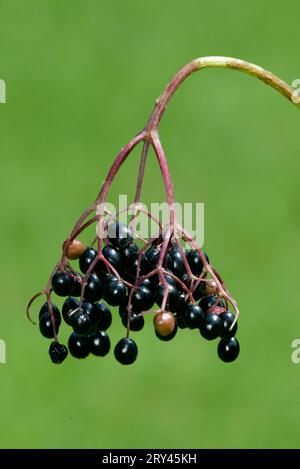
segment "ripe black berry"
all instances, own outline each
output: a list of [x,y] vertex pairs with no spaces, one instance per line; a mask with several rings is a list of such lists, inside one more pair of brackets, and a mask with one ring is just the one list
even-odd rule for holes
[[110,326],[112,322],[112,317],[110,309],[108,308],[106,304],[102,303],[94,303],[94,308],[97,313],[98,317],[98,326],[97,324],[98,329],[102,331],[106,331]]
[[55,341],[52,341],[49,348],[49,353],[51,360],[54,364],[59,364],[63,362],[67,356],[68,355],[68,351],[66,346]]
[[[52,311],[57,325],[60,326],[61,322],[61,317],[60,312],[58,308],[55,304],[51,303],[52,307]],[[46,313],[48,313],[50,318],[49,308],[48,307],[48,303],[46,302],[41,308],[39,314],[39,319]]]
[[79,297],[81,294],[81,279],[77,278],[73,278],[73,285],[72,292],[72,296]]
[[155,301],[154,296],[152,292],[148,287],[144,285],[141,285],[137,287],[137,289],[133,292],[132,297],[132,304],[135,309],[142,311],[146,311],[150,309],[151,309],[154,304]]
[[200,328],[200,332],[203,337],[208,340],[213,340],[220,336],[220,334],[222,330],[222,322],[219,316],[212,312],[204,316],[204,318],[201,323]]
[[87,248],[83,253],[80,258],[79,261],[79,266],[82,273],[86,273],[88,269],[96,257],[97,255],[97,251],[92,248]]
[[184,315],[184,318],[186,326],[191,329],[199,328],[201,325],[204,318],[204,314],[200,306],[199,305],[191,303],[187,305]]
[[73,328],[74,332],[75,332],[80,335],[87,335],[91,333],[93,329],[93,324],[90,316],[85,310],[83,306],[71,316],[71,324]]
[[72,314],[79,306],[79,302],[76,298],[72,297],[68,297],[65,301],[62,308],[62,312],[63,318],[66,323],[66,324],[71,325],[71,320]]
[[57,272],[53,275],[52,280],[52,287],[55,293],[59,296],[67,296],[72,294],[73,284],[74,281],[72,277],[65,272]]
[[169,250],[167,260],[167,265],[168,269],[178,277],[181,278],[185,271],[185,268],[181,252],[177,244]]
[[[175,286],[169,283],[168,284],[168,289],[169,293],[167,302],[167,306],[169,310],[169,311],[176,312],[177,309],[179,304],[179,293]],[[155,297],[157,305],[161,306],[163,300],[165,289],[164,285],[160,284],[157,289]]]
[[108,354],[110,350],[110,342],[109,337],[106,332],[100,330],[90,335],[88,340],[89,342],[89,349],[91,353],[97,356],[102,356],[102,357]]
[[70,335],[68,342],[68,345],[69,351],[72,356],[76,358],[86,358],[89,354],[89,341],[88,337],[79,335],[74,332]]
[[103,297],[106,302],[112,306],[117,306],[121,304],[125,301],[126,297],[126,289],[123,283],[117,279],[117,277],[110,275],[105,282],[104,289],[104,293]]
[[156,268],[159,259],[160,251],[153,247],[150,247],[143,255],[141,261],[141,271],[144,275],[145,274],[149,273]]
[[240,348],[238,340],[234,337],[230,337],[232,338],[226,339],[222,338],[220,341],[218,345],[218,355],[221,360],[225,362],[231,362],[235,360],[238,356],[240,351]]
[[87,283],[84,290],[84,298],[89,301],[92,302],[98,301],[101,299],[102,295],[102,286],[101,282],[98,277],[95,273],[93,273],[89,275]]
[[136,359],[138,354],[138,349],[136,344],[132,339],[128,338],[123,338],[117,343],[115,347],[114,352],[115,357],[118,362],[124,365],[129,365],[135,362]]
[[230,330],[230,328],[234,321],[235,317],[233,313],[229,311],[220,314],[219,317],[221,318],[222,324],[222,330],[220,334],[221,337],[227,339],[234,336],[236,334],[237,330],[237,321],[235,324],[232,330]]
[[[187,260],[191,269],[192,273],[197,276],[200,276],[202,272],[203,268],[203,263],[200,256],[199,252],[196,250],[189,250],[186,255]],[[208,258],[206,254],[205,255],[205,256],[208,261]]]
[[214,295],[207,295],[200,300],[199,304],[204,312],[205,312],[212,308],[216,306],[224,306],[224,304],[223,302],[218,296]]
[[[46,312],[40,317],[39,322],[39,328],[42,335],[47,338],[53,338],[54,336],[53,326],[49,312]],[[54,315],[55,329],[56,333],[58,333],[59,329],[59,324],[60,320],[59,318],[59,322]]]
[[103,255],[107,261],[109,261],[112,266],[118,271],[122,270],[121,269],[121,256],[119,252],[114,247],[110,245],[106,245],[103,249],[102,251]]
[[196,288],[194,290],[192,294],[193,294],[193,298],[197,301],[198,300],[204,296],[206,289],[206,282],[202,281],[200,281]]
[[132,232],[129,227],[124,224],[120,222],[115,222],[108,225],[108,234],[109,240],[113,246],[115,246],[119,248],[125,248],[131,244],[133,240],[133,236]]
[[[133,309],[132,309],[130,317],[130,322],[129,329],[132,331],[139,331],[143,329],[144,325],[144,317],[141,315],[139,315],[139,312]],[[122,305],[120,305],[119,309],[119,313],[121,317],[122,321],[122,323],[127,329],[128,315],[128,302],[127,302]]]
[[128,260],[132,254],[137,253],[138,253],[139,250],[137,245],[135,244],[137,243],[131,243],[131,244],[124,248],[121,248],[119,251],[121,255],[121,259],[124,265]]

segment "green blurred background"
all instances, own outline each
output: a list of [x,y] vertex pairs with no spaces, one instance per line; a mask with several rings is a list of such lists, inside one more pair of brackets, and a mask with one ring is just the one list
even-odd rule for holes
[[[43,286],[59,256],[61,244],[78,216],[93,200],[113,158],[119,150],[145,124],[155,99],[173,74],[190,59],[207,55],[230,55],[252,61],[272,70],[289,83],[300,77],[299,50],[299,1],[287,1],[284,5],[256,0],[249,2],[152,1],[2,0],[0,4],[0,77],[7,83],[7,104],[0,104],[1,252],[1,291],[0,337],[7,343],[7,364],[0,364],[0,446],[10,448],[175,447],[299,447],[300,389],[300,367],[291,363],[291,341],[300,336],[298,279],[300,271],[299,262],[300,210],[299,111],[272,90],[250,77],[224,70],[208,70],[192,76],[178,92],[162,122],[161,134],[174,180],[177,201],[205,202],[205,248],[241,307],[239,337],[242,353],[237,363],[225,364],[217,360],[216,343],[204,342],[196,331],[183,331],[170,343],[159,342],[154,336],[150,320],[142,332],[134,334],[139,347],[139,359],[133,367],[123,367],[114,360],[112,353],[104,359],[91,358],[81,361],[70,358],[59,368],[48,360],[48,341],[25,319],[25,305],[29,297]],[[112,202],[119,193],[133,194],[139,153],[135,152],[124,168],[110,194]],[[164,194],[155,161],[151,156],[143,198],[144,203],[163,200]],[[113,345],[124,333],[116,310],[110,336]],[[39,307],[37,303],[32,313],[37,314]]]

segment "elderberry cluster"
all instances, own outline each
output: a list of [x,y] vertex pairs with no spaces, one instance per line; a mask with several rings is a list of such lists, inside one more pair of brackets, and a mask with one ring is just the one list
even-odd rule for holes
[[[125,225],[119,222],[108,224],[107,242],[102,249],[103,258],[99,259],[97,250],[91,247],[86,247],[76,238],[68,248],[67,256],[69,260],[79,259],[80,274],[69,266],[64,269],[58,269],[52,276],[51,283],[53,292],[60,297],[67,297],[62,306],[62,316],[65,323],[72,328],[67,347],[58,342],[57,337],[61,323],[61,314],[57,306],[48,301],[42,307],[39,314],[39,327],[43,337],[56,339],[50,345],[49,353],[53,363],[61,363],[69,353],[75,358],[86,358],[90,353],[99,356],[106,356],[110,350],[110,341],[107,331],[112,322],[112,315],[108,305],[118,308],[122,323],[128,331],[140,331],[144,326],[144,315],[152,309],[156,303],[159,307],[154,312],[154,330],[157,338],[163,341],[168,341],[174,338],[179,329],[198,329],[202,337],[208,340],[220,339],[218,346],[218,357],[227,363],[235,360],[239,353],[239,344],[235,336],[237,329],[237,323],[232,327],[235,317],[227,308],[226,304],[206,277],[200,254],[196,249],[183,249],[176,240],[171,240],[162,267],[164,282],[158,272],[158,267],[162,245],[162,239],[158,238],[144,250],[135,243],[132,231]],[[127,336],[116,344],[114,351],[115,359],[125,365],[131,364],[137,359],[138,351],[136,342]],[[161,308],[167,287],[168,293],[165,309]]]

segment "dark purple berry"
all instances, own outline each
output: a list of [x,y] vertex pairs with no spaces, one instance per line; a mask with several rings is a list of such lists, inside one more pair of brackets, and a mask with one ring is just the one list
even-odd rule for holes
[[175,245],[169,250],[167,260],[167,266],[170,271],[178,277],[181,278],[185,271],[185,268],[181,251],[178,246],[179,245]]
[[[144,318],[140,313],[133,309],[132,309],[130,317],[130,321],[129,328],[132,331],[139,331],[143,329],[144,325]],[[121,317],[122,321],[122,323],[127,329],[128,319],[128,302],[125,303],[119,307],[119,313]]]
[[[167,302],[167,308],[169,311],[176,312],[177,309],[179,304],[179,293],[175,286],[169,283],[168,284],[168,290],[169,292]],[[155,298],[158,305],[161,306],[163,299],[165,291],[165,288],[163,284],[160,284],[157,289]]]
[[200,332],[203,337],[208,340],[213,340],[220,336],[220,334],[222,330],[222,321],[218,315],[213,312],[212,312],[205,315],[204,318],[201,323],[200,328]]
[[[187,251],[186,256],[188,263],[192,272],[195,276],[200,276],[202,272],[203,268],[203,263],[199,254],[198,250],[191,250]],[[204,253],[205,256],[208,261],[208,256]]]
[[105,282],[104,287],[104,293],[103,297],[106,302],[112,306],[118,306],[124,302],[126,298],[126,288],[122,282],[118,280],[116,276],[110,275]]
[[102,357],[108,354],[110,350],[110,342],[109,337],[106,332],[100,330],[90,335],[88,339],[89,343],[89,348],[90,352],[96,356],[100,356]]
[[79,300],[73,297],[68,297],[65,301],[62,308],[62,312],[63,318],[66,323],[66,324],[71,325],[71,319],[73,312],[79,308]]
[[231,362],[235,360],[238,356],[240,351],[240,348],[238,340],[234,337],[232,337],[227,339],[223,338],[220,341],[218,345],[218,355],[221,360],[225,362]]
[[132,339],[128,338],[123,338],[117,343],[115,347],[114,352],[115,357],[118,362],[124,365],[129,365],[135,362],[136,359],[138,354],[138,349],[136,344]]
[[[53,338],[54,336],[53,326],[49,312],[46,312],[40,317],[39,322],[39,326],[40,332],[44,337],[49,338]],[[54,320],[55,324],[55,328],[56,334],[58,333],[59,329],[59,327],[57,319]]]
[[65,272],[57,272],[53,275],[52,280],[52,287],[54,292],[59,296],[67,296],[72,294],[73,286],[74,281],[72,277]]
[[[60,326],[61,322],[61,316],[60,312],[58,308],[55,304],[51,303],[52,307],[52,311],[57,325]],[[39,314],[39,319],[46,313],[48,313],[50,317],[50,315],[47,301],[41,308]]]
[[199,305],[191,303],[187,305],[184,315],[184,318],[186,326],[191,329],[199,328],[201,325],[204,318],[204,314],[200,306]]
[[83,306],[71,316],[71,325],[73,328],[74,332],[78,334],[79,335],[86,335],[90,334],[93,330],[93,324],[90,316],[85,310]]
[[144,285],[139,285],[132,295],[132,304],[135,309],[142,311],[146,311],[150,309],[151,309],[154,304],[155,301],[154,296],[152,292],[149,288]]
[[112,322],[112,315],[110,310],[105,303],[94,303],[94,308],[97,313],[98,317],[98,324],[97,326],[100,331],[106,331],[110,326]]
[[113,222],[115,223],[110,223],[108,226],[108,234],[109,240],[112,245],[117,247],[120,248],[125,248],[131,244],[133,240],[133,236],[132,232],[130,228],[124,224],[120,222]]
[[86,273],[88,270],[90,266],[96,257],[97,255],[97,251],[92,248],[87,248],[83,253],[80,258],[79,261],[79,266],[82,273]]
[[224,306],[224,304],[223,302],[218,296],[214,295],[207,295],[200,300],[199,304],[203,311],[206,312],[212,308],[213,308],[216,306]]
[[106,245],[103,249],[102,251],[103,255],[108,262],[118,271],[122,270],[121,269],[121,256],[119,252],[114,247],[110,245]]
[[200,281],[196,288],[192,291],[193,297],[196,301],[203,297],[205,293],[206,287],[206,282],[202,281]]
[[227,339],[236,335],[237,329],[237,321],[231,331],[230,328],[234,321],[235,317],[233,313],[229,311],[225,312],[224,312],[219,315],[222,321],[222,330],[220,336]]
[[61,364],[66,358],[68,354],[68,351],[66,346],[55,341],[52,341],[49,348],[49,353],[51,360],[54,364]]
[[68,345],[69,351],[72,356],[76,358],[86,358],[89,354],[90,349],[89,346],[89,338],[85,336],[81,336],[73,332],[70,336],[68,341]]
[[89,301],[92,302],[99,301],[102,297],[102,292],[103,294],[102,288],[102,284],[98,277],[95,273],[93,273],[89,275],[84,291],[84,298]]

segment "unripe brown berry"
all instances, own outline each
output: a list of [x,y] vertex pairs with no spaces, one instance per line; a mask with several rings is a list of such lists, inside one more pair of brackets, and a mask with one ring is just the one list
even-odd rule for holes
[[211,280],[207,282],[206,281],[206,285],[205,294],[207,295],[212,294],[216,294],[218,289],[217,286],[216,282],[212,280]]
[[66,254],[68,259],[73,260],[78,259],[83,253],[85,249],[85,247],[83,243],[79,240],[78,239],[74,239],[67,249],[67,253]]
[[176,322],[174,316],[170,313],[166,312],[162,312],[157,314],[156,314],[153,320],[154,325],[156,332],[160,335],[164,337],[166,337],[172,334],[175,328],[176,324]]

